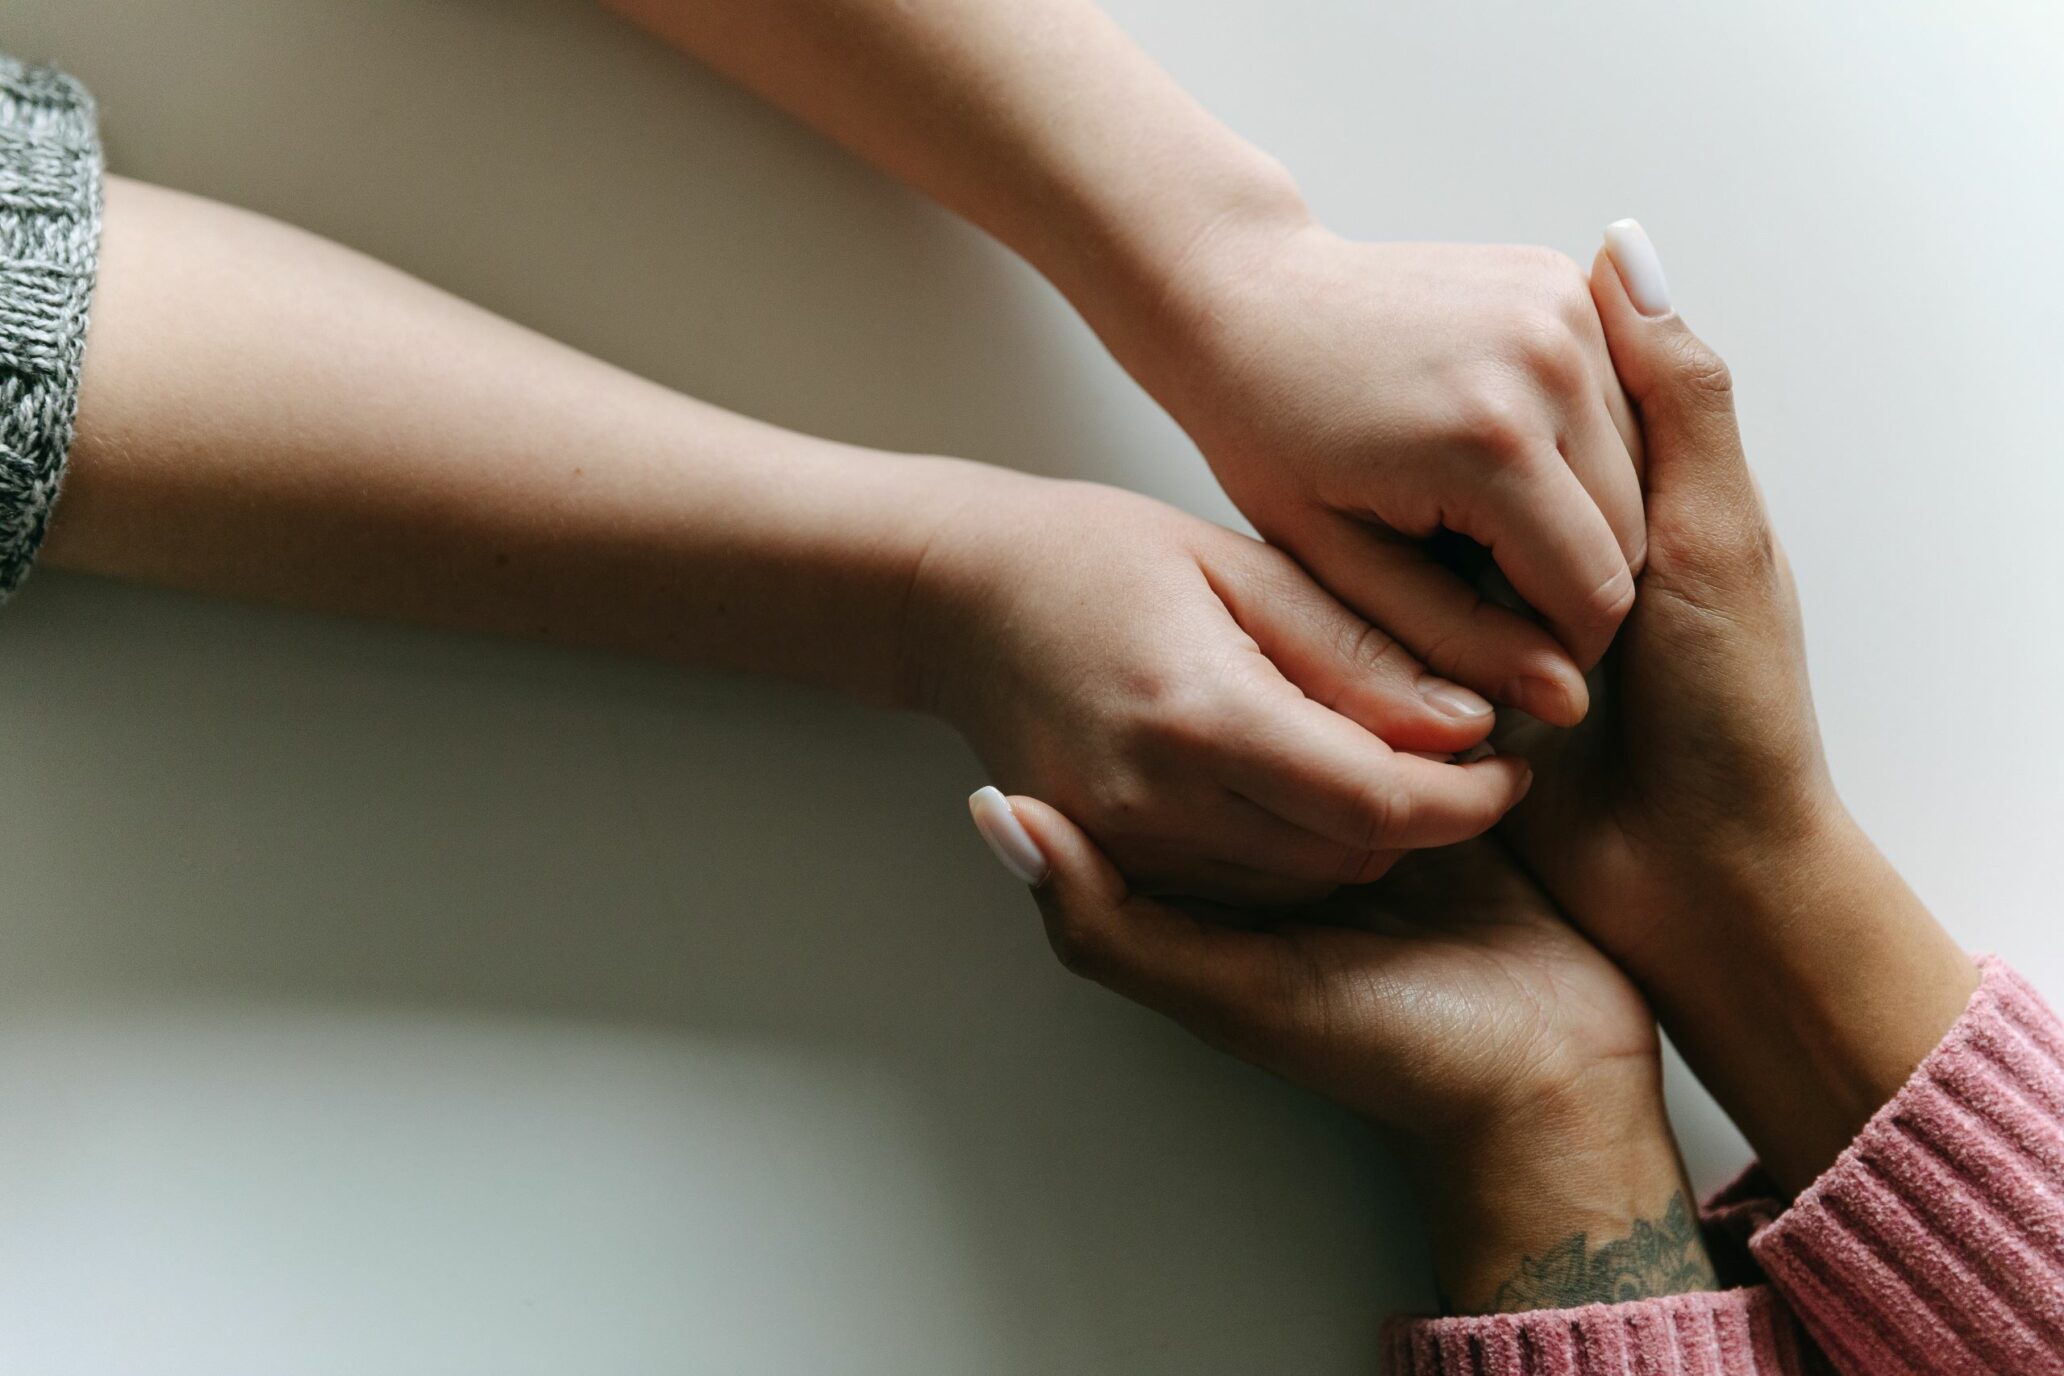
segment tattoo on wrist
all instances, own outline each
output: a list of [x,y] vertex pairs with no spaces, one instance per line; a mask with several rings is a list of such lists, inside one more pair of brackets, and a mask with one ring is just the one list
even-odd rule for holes
[[1522,1257],[1518,1273],[1500,1285],[1488,1310],[1496,1312],[1573,1307],[1593,1303],[1614,1303],[1717,1288],[1717,1278],[1704,1246],[1697,1219],[1683,1191],[1678,1190],[1660,1217],[1636,1219],[1628,1236],[1593,1246],[1586,1231],[1572,1234],[1541,1255]]

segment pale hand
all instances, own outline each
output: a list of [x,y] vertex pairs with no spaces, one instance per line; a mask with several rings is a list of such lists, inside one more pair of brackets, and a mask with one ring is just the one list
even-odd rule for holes
[[910,631],[921,703],[962,730],[1000,786],[1049,798],[1077,818],[1136,885],[1251,904],[1302,901],[1381,873],[1402,849],[1448,844],[1487,831],[1523,791],[1527,771],[1520,761],[1445,762],[1489,731],[1489,704],[1426,671],[1393,641],[1337,603],[1278,550],[1156,502],[1109,488],[989,472],[936,524],[911,591]]
[[[1230,219],[1207,234],[1169,275],[1156,328],[1140,331],[1119,355],[1197,443],[1228,493],[1264,537],[1292,554],[1323,585],[1437,671],[1506,704],[1565,725],[1581,719],[1588,703],[1581,673],[1600,657],[1629,608],[1645,549],[1636,424],[1612,368],[1582,269],[1562,255],[1536,248],[1350,242],[1301,217]],[[1431,556],[1427,539],[1446,530],[1485,545],[1509,581],[1544,618],[1548,629],[1490,603]]]

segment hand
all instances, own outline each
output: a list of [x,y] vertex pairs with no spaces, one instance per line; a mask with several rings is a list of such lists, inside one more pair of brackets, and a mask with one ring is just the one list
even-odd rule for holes
[[[1035,890],[1054,949],[1068,967],[1173,1018],[1215,1045],[1328,1097],[1390,1130],[1423,1188],[1444,1295],[1462,1309],[1558,1306],[1711,1286],[1711,1272],[1697,1239],[1661,1101],[1658,1039],[1646,1006],[1629,981],[1557,916],[1545,895],[1489,840],[1410,855],[1379,885],[1351,890],[1264,929],[1234,929],[1177,906],[1135,896],[1077,828],[1041,802],[983,791],[974,802],[977,823],[999,852],[1034,862]],[[1640,1229],[1676,1239],[1666,1267],[1630,1268],[1591,1264],[1615,1251],[1608,1239]],[[1550,1252],[1566,1263],[1543,1269]]]
[[1577,732],[1550,730],[1516,719],[1498,734],[1502,745],[1540,763],[1546,777],[1535,805],[1514,817],[1512,830],[1530,864],[1575,911],[1593,935],[1638,973],[1652,969],[1685,937],[1676,917],[1688,888],[1720,868],[1747,869],[1805,836],[1823,834],[1842,812],[1824,760],[1805,665],[1803,629],[1792,574],[1747,466],[1733,417],[1730,375],[1724,363],[1672,314],[1645,318],[1633,305],[1611,256],[1602,250],[1593,274],[1594,290],[1628,386],[1640,397],[1649,440],[1647,512],[1650,542],[1640,595],[1598,680],[1600,710]]
[[962,730],[1002,786],[1038,792],[1070,810],[1139,885],[1251,904],[1299,901],[1377,875],[1401,849],[1450,843],[1488,830],[1525,788],[1524,764],[1494,759],[1459,766],[1403,752],[1453,753],[1477,743],[1489,729],[1489,704],[1429,674],[1389,639],[1338,605],[1278,550],[1142,497],[1092,485],[1051,482],[989,471],[935,525],[910,597],[922,703]]
[[[1613,372],[1581,269],[1562,255],[1533,248],[1348,243],[1302,216],[1229,217],[1183,260],[1166,287],[1160,322],[1120,357],[1197,442],[1226,490],[1265,538],[1289,552],[1344,603],[1387,630],[1436,671],[1547,721],[1571,725],[1587,710],[1582,674],[1602,653],[1628,610],[1645,553],[1636,425]],[[1554,632],[1488,602],[1429,555],[1427,539],[1444,529],[1478,541]]]
[[1593,292],[1619,375],[1638,405],[1647,444],[1648,559],[1637,602],[1600,674],[1600,708],[1574,733],[1526,728],[1499,738],[1534,762],[1542,779],[1508,829],[1525,860],[1574,920],[1645,987],[1679,1045],[1783,1182],[1801,1186],[1838,1152],[1950,1026],[1977,980],[1972,966],[1847,817],[1830,780],[1810,699],[1796,591],[1740,446],[1727,367],[1670,310],[1659,264],[1640,227],[1623,221],[1593,268]]

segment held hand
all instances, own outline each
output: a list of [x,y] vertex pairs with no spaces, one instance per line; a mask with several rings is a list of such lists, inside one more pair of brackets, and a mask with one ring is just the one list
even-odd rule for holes
[[1174,1019],[1209,1042],[1334,1100],[1388,1129],[1421,1187],[1444,1296],[1460,1309],[1555,1307],[1711,1286],[1661,1102],[1658,1038],[1645,1004],[1627,979],[1557,916],[1547,898],[1489,840],[1410,855],[1381,884],[1352,890],[1263,929],[1233,929],[1184,908],[1135,895],[1080,831],[1043,803],[984,790],[972,803],[978,826],[1015,869],[1030,870],[1053,948],[1068,967]]
[[[1602,653],[1628,610],[1645,551],[1636,426],[1612,369],[1581,269],[1562,255],[1533,248],[1350,243],[1307,221],[1234,223],[1209,235],[1186,259],[1167,291],[1163,322],[1122,358],[1197,442],[1227,491],[1264,537],[1292,554],[1328,589],[1440,673],[1548,721],[1569,725],[1583,717],[1588,699],[1581,675]],[[1480,542],[1554,633],[1490,603],[1428,555],[1427,538],[1445,529]]]
[[1276,549],[1119,490],[990,472],[937,524],[911,593],[911,641],[918,646],[920,701],[963,731],[999,784],[1048,796],[1080,819],[1136,885],[1251,904],[1302,901],[1379,874],[1401,849],[1451,843],[1488,830],[1525,789],[1525,765],[1495,758],[1460,766],[1403,752],[1447,754],[1474,746],[1490,728],[1488,703],[1428,674],[1392,641],[1336,603]]
[[[1593,290],[1624,381],[1639,402],[1648,445],[1648,559],[1638,599],[1600,676],[1600,710],[1574,733],[1526,725],[1499,733],[1502,744],[1541,764],[1544,779],[1535,804],[1515,815],[1511,831],[1533,869],[1616,958],[1643,973],[1685,939],[1674,914],[1717,867],[1745,869],[1827,830],[1842,813],[1822,753],[1805,665],[1803,629],[1791,573],[1748,468],[1734,418],[1730,377],[1725,364],[1653,295],[1650,316],[1637,309],[1611,256],[1602,250],[1593,271]],[[1616,226],[1613,234],[1645,291],[1667,292],[1640,229]]]
[[1639,225],[1620,223],[1593,268],[1593,292],[1619,374],[1638,406],[1647,445],[1648,560],[1639,598],[1602,670],[1600,708],[1575,732],[1526,729],[1499,738],[1537,764],[1542,780],[1506,832],[1565,912],[1641,983],[1676,1042],[1782,1183],[1797,1189],[1828,1164],[1951,1025],[1977,981],[1973,966],[1851,821],[1835,793],[1818,738],[1793,579],[1743,455],[1727,367],[1671,310],[1659,263]]
[[1195,910],[1135,895],[1082,834],[1060,814],[1033,799],[1012,798],[1008,809],[1051,862],[1049,878],[1035,890],[1055,952],[1066,967],[1173,1018],[1208,1042],[1429,1145],[1449,1144],[1548,1100],[1585,1098],[1600,1084],[1644,1084],[1655,1071],[1659,1042],[1646,1005],[1628,980],[1556,914],[1547,897],[1489,839],[1411,854],[1377,884],[1348,889],[1263,928],[1232,928]]

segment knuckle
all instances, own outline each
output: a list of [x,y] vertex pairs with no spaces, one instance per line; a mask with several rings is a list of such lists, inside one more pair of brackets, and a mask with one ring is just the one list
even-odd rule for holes
[[1340,658],[1351,674],[1357,678],[1382,676],[1393,673],[1408,673],[1413,667],[1405,650],[1399,643],[1377,627],[1367,623],[1359,623],[1343,630]]
[[1596,321],[1596,309],[1591,294],[1588,270],[1567,253],[1545,246],[1529,246],[1521,250],[1533,293],[1550,308],[1558,318],[1572,326]]
[[1073,910],[1062,910],[1047,922],[1048,941],[1058,963],[1071,973],[1083,978],[1095,980],[1104,967],[1102,935],[1095,924],[1085,921]]
[[1517,363],[1531,379],[1555,396],[1574,396],[1587,385],[1590,370],[1588,357],[1563,315],[1551,311],[1522,313],[1508,328],[1507,337]]
[[[1472,633],[1471,625],[1444,623],[1419,639],[1418,649],[1422,661],[1435,672],[1452,679],[1473,678],[1479,663],[1482,636]],[[1471,622],[1476,620],[1475,611],[1485,605],[1480,597],[1472,609]]]
[[1604,628],[1617,627],[1631,610],[1636,598],[1636,581],[1632,570],[1623,563],[1597,587],[1586,601],[1585,610],[1597,625]]
[[1566,254],[1555,253],[1556,264],[1551,289],[1554,304],[1561,319],[1581,335],[1597,337],[1602,336],[1588,268]]
[[1158,701],[1145,710],[1135,729],[1143,758],[1162,762],[1191,758],[1219,736],[1219,724],[1224,715],[1215,697],[1195,687],[1178,687],[1161,694]]
[[1733,389],[1731,369],[1716,351],[1695,336],[1684,334],[1672,349],[1671,370],[1673,380],[1683,390],[1704,397],[1709,403],[1717,405],[1731,403]]
[[1777,587],[1784,577],[1784,561],[1771,524],[1758,513],[1742,516],[1722,527],[1721,533],[1713,538],[1713,562],[1742,584],[1753,587]]
[[1357,838],[1357,848],[1365,853],[1394,848],[1396,838],[1405,833],[1411,821],[1412,805],[1408,796],[1384,782],[1372,780],[1362,785],[1353,801],[1351,833]]
[[1487,386],[1465,395],[1459,404],[1455,426],[1456,436],[1462,445],[1500,467],[1520,465],[1529,459],[1534,440],[1533,429],[1518,401],[1502,387]]
[[1624,536],[1624,552],[1629,568],[1637,581],[1646,565],[1649,549],[1649,537],[1645,522]]
[[1088,811],[1102,829],[1123,828],[1132,821],[1146,814],[1150,798],[1150,790],[1145,780],[1126,769],[1105,769],[1098,772],[1086,785]]
[[1545,245],[1515,245],[1512,250],[1518,263],[1531,273],[1538,280],[1558,289],[1573,285],[1581,290],[1587,280],[1580,265],[1566,253]]

